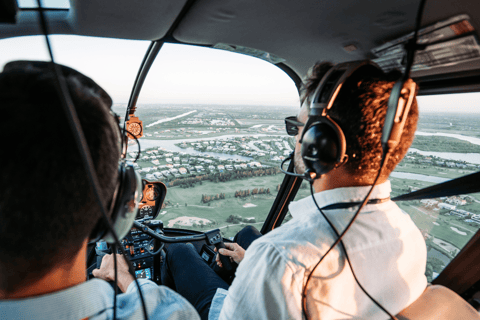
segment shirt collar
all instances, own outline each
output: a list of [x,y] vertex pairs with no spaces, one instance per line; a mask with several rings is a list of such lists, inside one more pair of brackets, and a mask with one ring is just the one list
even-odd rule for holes
[[[359,187],[351,187],[337,188],[320,192],[314,194],[315,199],[320,208],[336,203],[355,202],[359,202],[363,201],[368,192],[371,188],[371,186],[363,186]],[[297,218],[310,209],[316,209],[315,203],[313,201],[311,195],[298,201],[291,202],[289,206],[289,210],[293,218]],[[390,180],[385,182],[375,186],[369,198],[370,199],[382,199],[390,197],[391,187]]]

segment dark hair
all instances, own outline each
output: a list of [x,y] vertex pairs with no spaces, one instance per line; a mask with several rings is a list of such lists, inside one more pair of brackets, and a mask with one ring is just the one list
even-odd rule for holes
[[[21,61],[7,64],[0,76],[0,126],[3,131],[1,147],[3,151],[0,160],[0,241],[0,290],[10,292],[27,283],[37,280],[58,264],[75,255],[100,218],[101,214],[86,176],[72,132],[60,103],[54,83],[56,78],[44,63]],[[111,98],[90,79],[67,67],[61,68],[82,126],[98,177],[101,188],[101,196],[108,201],[112,198],[117,181],[120,152],[118,145],[119,133],[110,111]]]
[[[393,86],[401,74],[397,71],[386,74],[367,66],[359,69],[345,82],[329,112],[330,117],[338,123],[345,135],[347,145],[346,152],[349,158],[345,166],[349,172],[360,180],[371,181],[380,168],[380,162],[382,153],[381,142],[382,131],[388,105],[388,100]],[[381,177],[387,177],[404,157],[413,141],[418,119],[418,107],[416,99],[414,99],[398,146],[393,150],[383,172]],[[307,77],[302,98],[302,102],[312,94],[325,74],[333,65],[327,62],[314,64]]]

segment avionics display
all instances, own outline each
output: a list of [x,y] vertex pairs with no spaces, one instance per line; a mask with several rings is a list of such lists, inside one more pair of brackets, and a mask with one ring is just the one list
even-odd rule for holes
[[145,269],[137,270],[135,271],[135,275],[137,279],[148,279],[150,280],[152,278],[151,273],[150,267]]

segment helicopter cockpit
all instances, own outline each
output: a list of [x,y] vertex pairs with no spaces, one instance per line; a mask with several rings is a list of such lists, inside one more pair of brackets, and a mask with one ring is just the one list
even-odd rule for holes
[[[97,81],[113,96],[112,110],[117,114],[124,137],[124,157],[142,178],[142,190],[133,224],[115,247],[101,239],[90,243],[87,258],[87,277],[92,278],[92,271],[100,266],[103,255],[122,251],[127,257],[136,279],[149,279],[161,285],[162,251],[173,243],[191,243],[206,264],[214,265],[217,250],[224,247],[244,226],[254,226],[264,235],[292,219],[288,206],[290,202],[312,195],[307,181],[298,176],[282,174],[282,170],[294,173],[292,155],[296,141],[285,132],[290,117],[298,113],[303,78],[316,60],[339,62],[370,58],[385,71],[400,69],[403,73],[420,1],[342,1],[331,4],[310,0],[295,4],[288,1],[260,4],[250,1],[242,3],[218,1],[160,1],[137,4],[126,1],[42,1],[42,9],[32,2],[1,0],[3,11],[0,15],[0,67],[12,60],[50,60],[44,41],[40,12],[44,16],[56,62],[76,68]],[[453,3],[426,1],[410,76],[417,82],[420,118],[414,142],[404,159],[390,176],[392,198],[421,231],[427,246],[426,278],[430,284],[447,287],[479,311],[480,276],[475,266],[480,254],[480,188],[477,183],[480,164],[480,104],[480,43],[478,36],[480,25],[479,4],[467,1]],[[220,256],[225,269],[231,268],[229,258]]]

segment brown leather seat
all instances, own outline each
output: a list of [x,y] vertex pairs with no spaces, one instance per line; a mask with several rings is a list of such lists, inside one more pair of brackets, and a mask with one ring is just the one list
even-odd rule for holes
[[420,297],[413,303],[397,315],[398,320],[429,320],[433,319],[438,320],[443,320],[464,319],[473,320],[480,319],[480,314],[469,304],[457,294],[451,290],[440,285],[433,285],[428,287]]

